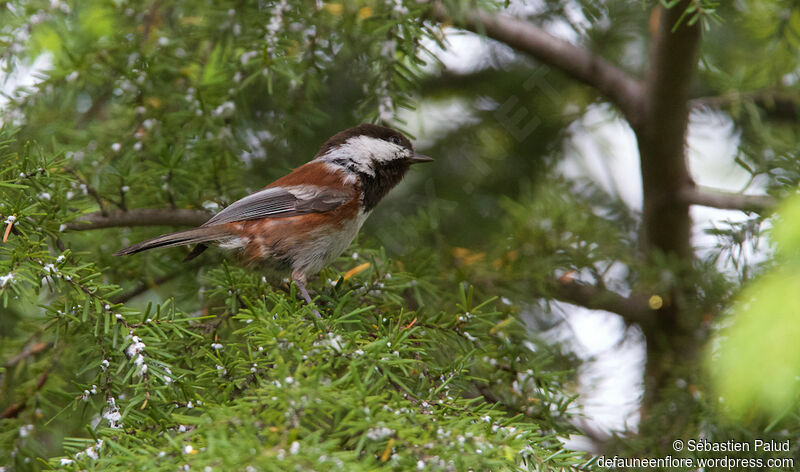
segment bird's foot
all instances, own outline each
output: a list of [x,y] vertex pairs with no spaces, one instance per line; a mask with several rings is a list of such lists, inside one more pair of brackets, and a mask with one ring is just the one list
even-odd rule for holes
[[305,277],[301,275],[297,274],[293,274],[293,279],[295,283],[299,289],[302,296],[309,306],[312,307],[314,315],[317,319],[321,319],[322,316],[317,309],[316,305],[311,298],[305,286]]

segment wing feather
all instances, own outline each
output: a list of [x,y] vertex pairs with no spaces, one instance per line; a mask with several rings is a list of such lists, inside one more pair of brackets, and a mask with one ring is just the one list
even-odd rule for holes
[[267,188],[239,200],[228,206],[201,226],[214,226],[232,222],[274,217],[285,217],[318,212],[330,211],[349,201],[353,196],[349,193],[317,186],[305,185],[301,186]]

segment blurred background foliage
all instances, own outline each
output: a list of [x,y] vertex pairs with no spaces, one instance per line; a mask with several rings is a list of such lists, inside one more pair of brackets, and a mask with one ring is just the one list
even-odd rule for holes
[[[797,327],[792,267],[776,262],[762,239],[773,223],[770,210],[742,213],[707,230],[717,241],[688,262],[643,254],[640,209],[590,174],[567,171],[581,156],[575,141],[591,135],[587,116],[598,113],[611,123],[621,118],[594,90],[497,42],[483,42],[430,20],[429,4],[403,1],[292,2],[20,1],[0,3],[0,64],[7,76],[34,75],[37,84],[9,91],[2,106],[0,213],[10,231],[0,249],[0,376],[0,460],[10,471],[69,466],[115,470],[192,468],[282,470],[518,470],[593,468],[586,455],[563,448],[568,435],[590,438],[592,452],[641,456],[667,455],[671,439],[705,437],[710,440],[798,438],[796,345],[787,336]],[[210,251],[188,265],[180,262],[187,252],[175,248],[117,260],[110,255],[122,246],[175,228],[148,226],[79,231],[81,214],[154,208],[216,211],[309,160],[328,136],[365,120],[391,124],[409,133],[436,164],[414,170],[369,219],[354,247],[312,284],[328,317],[315,323],[289,287],[269,288],[256,273],[227,264],[223,253]],[[692,117],[723,116],[733,131],[717,139],[735,143],[731,162],[750,176],[746,186],[782,199],[798,187],[797,85],[800,17],[794,1],[695,2],[708,10],[694,83]],[[673,356],[652,320],[625,321],[624,333],[644,333],[648,359],[661,358],[668,382],[639,392],[642,422],[619,432],[582,428],[577,356],[555,331],[571,324],[553,305],[573,281],[644,298],[644,306],[657,311],[677,282],[685,288],[680,322],[687,326],[686,353],[709,352],[707,365]],[[506,11],[568,38],[639,78],[645,74],[657,2],[550,0],[536,3],[511,2]],[[505,4],[448,2],[455,19],[470,7],[500,11]],[[739,295],[742,286],[766,270],[773,272]],[[473,54],[447,59],[459,44]],[[584,306],[607,307],[591,295]],[[722,414],[729,402],[739,415]]]

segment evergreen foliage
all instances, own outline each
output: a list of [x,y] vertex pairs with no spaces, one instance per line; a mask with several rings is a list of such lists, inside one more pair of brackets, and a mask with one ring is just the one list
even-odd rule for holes
[[53,65],[36,89],[15,94],[4,115],[0,213],[14,223],[0,253],[3,341],[3,406],[7,406],[0,435],[0,461],[15,471],[47,468],[171,470],[178,468],[225,470],[411,470],[551,470],[579,467],[587,458],[563,448],[562,439],[571,432],[566,366],[515,317],[514,308],[447,276],[441,258],[395,261],[380,251],[361,248],[325,271],[315,287],[326,318],[318,322],[289,286],[272,288],[255,272],[229,265],[218,252],[182,266],[180,249],[117,260],[109,255],[121,245],[154,234],[154,227],[77,232],[80,214],[150,207],[217,209],[312,156],[317,145],[308,135],[322,136],[358,119],[391,118],[417,73],[422,36],[434,37],[434,30],[417,20],[420,6],[397,3],[367,5],[339,4],[200,5],[194,2],[162,4],[56,3],[52,5],[11,4],[4,12],[8,70],[23,64],[21,57],[47,53]]
[[[20,216],[8,241],[2,246],[4,319],[13,334],[3,346],[7,352],[27,352],[25,359],[9,360],[3,373],[7,399],[21,411],[3,422],[3,461],[22,470],[44,466],[36,461],[51,457],[47,465],[112,470],[170,470],[185,466],[232,470],[250,466],[263,470],[410,470],[557,468],[577,466],[586,459],[562,449],[559,436],[570,429],[565,421],[570,398],[563,394],[565,375],[554,371],[547,350],[524,342],[530,336],[502,303],[476,300],[472,289],[460,284],[450,296],[436,293],[437,274],[413,274],[377,251],[348,254],[337,267],[356,267],[320,289],[329,317],[318,321],[294,293],[271,289],[258,274],[223,263],[195,279],[205,308],[194,312],[184,311],[171,299],[139,308],[119,301],[123,288],[103,281],[105,271],[86,261],[92,253],[58,249],[63,208],[41,194],[63,195],[79,181],[63,170],[64,161],[13,154],[5,146],[3,200]],[[478,393],[503,397],[519,414],[486,403]],[[339,271],[327,268],[325,275],[336,277]],[[39,309],[28,300],[40,300]]]
[[[0,100],[0,470],[596,470],[589,454],[568,450],[565,437],[585,433],[598,453],[638,457],[677,456],[670,441],[702,437],[710,441],[795,440],[800,436],[796,361],[796,316],[796,201],[787,201],[778,220],[771,213],[772,202],[795,192],[799,181],[797,72],[800,17],[795,3],[778,0],[745,2],[552,0],[533,7],[499,2],[442,2],[445,19],[431,3],[401,0],[225,2],[109,0],[16,0],[0,4],[0,64],[3,74],[34,75],[38,81]],[[681,251],[655,246],[644,229],[652,215],[629,206],[619,192],[564,172],[578,135],[592,132],[589,115],[627,121],[645,163],[647,128],[595,82],[513,44],[485,43],[493,60],[462,71],[449,70],[435,58],[449,23],[492,36],[491,24],[474,22],[474,11],[512,13],[531,25],[557,29],[573,43],[644,84],[657,61],[652,44],[668,12],[678,35],[698,24],[698,54],[683,118],[694,123],[710,116],[729,123],[737,164],[768,197],[712,204],[745,212],[708,230],[718,245]],[[326,137],[364,120],[418,130],[417,142],[437,163],[414,171],[378,206],[351,249],[309,285],[325,317],[317,321],[290,284],[275,287],[214,249],[186,264],[180,248],[112,258],[120,247],[175,229],[179,221],[94,224],[145,208],[202,218],[310,160]],[[554,300],[620,314],[627,337],[640,336],[647,350],[640,424],[618,435],[581,429],[575,355],[551,333],[567,324],[551,310]],[[752,260],[775,220],[779,250],[765,260]],[[693,57],[691,51],[671,51],[666,60]],[[447,118],[433,128],[427,120],[438,112]],[[720,457],[712,453],[682,451],[686,457]],[[796,440],[786,456],[800,460]],[[599,153],[612,160],[616,142]],[[764,452],[730,457],[777,457]],[[669,130],[667,118],[654,129]]]

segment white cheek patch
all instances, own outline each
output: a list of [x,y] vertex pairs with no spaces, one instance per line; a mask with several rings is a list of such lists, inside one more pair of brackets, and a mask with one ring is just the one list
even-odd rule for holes
[[354,156],[367,156],[371,161],[386,162],[402,157],[405,151],[402,146],[380,139],[364,136],[357,136],[347,140],[344,147],[352,147]]
[[402,159],[410,157],[410,151],[399,145],[380,139],[362,135],[350,138],[344,143],[326,153],[321,159],[330,162],[341,160],[345,161],[354,165],[357,171],[363,173],[375,176],[374,167],[376,163],[386,163],[398,159]]

